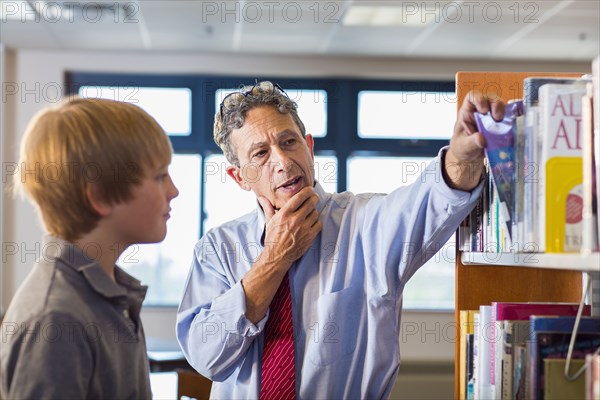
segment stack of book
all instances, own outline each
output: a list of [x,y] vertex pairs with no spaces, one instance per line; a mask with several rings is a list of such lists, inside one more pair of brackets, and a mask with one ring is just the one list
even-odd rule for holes
[[[461,399],[596,399],[599,372],[597,367],[600,344],[600,318],[590,318],[590,306],[584,306],[570,353],[569,351],[579,305],[562,303],[514,303],[496,302],[489,305],[483,305],[477,310],[460,310],[460,349],[459,372],[460,380],[459,391]],[[587,364],[584,373],[578,371]]]
[[475,114],[479,129],[486,138],[486,159],[489,179],[479,203],[459,230],[461,251],[488,252],[537,252],[558,253],[599,251],[598,199],[600,195],[600,142],[598,101],[599,97],[599,58],[593,62],[592,75],[576,78],[533,77],[525,79],[523,98],[509,102],[503,121],[494,121],[490,115]]

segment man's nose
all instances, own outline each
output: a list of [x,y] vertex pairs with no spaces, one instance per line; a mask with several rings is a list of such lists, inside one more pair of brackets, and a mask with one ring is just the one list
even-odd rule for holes
[[293,164],[293,162],[287,153],[280,148],[277,147],[272,150],[272,160],[271,160],[274,164],[275,169],[278,171],[287,171]]

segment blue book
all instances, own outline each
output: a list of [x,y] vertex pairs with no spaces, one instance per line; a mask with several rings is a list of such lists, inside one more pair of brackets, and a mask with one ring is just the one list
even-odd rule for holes
[[[570,343],[575,320],[574,316],[531,316],[530,321],[530,335],[529,380],[530,384],[529,389],[530,398],[534,400],[540,400],[544,398],[544,374],[543,359],[566,358]],[[592,354],[600,345],[600,318],[582,317],[580,321],[572,354],[572,358],[577,359],[585,358],[585,354]],[[577,372],[572,367],[571,374]]]

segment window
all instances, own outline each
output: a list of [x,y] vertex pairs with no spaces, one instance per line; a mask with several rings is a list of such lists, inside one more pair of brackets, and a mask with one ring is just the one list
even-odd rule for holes
[[[403,307],[407,309],[453,309],[454,303],[455,235],[454,235],[444,244],[440,244],[441,250],[422,266],[408,282],[404,290],[404,296]],[[430,158],[355,157],[348,160],[348,184],[349,190],[358,193],[388,193],[398,187],[413,183],[431,160]],[[381,173],[372,174],[372,171],[381,171]]]
[[191,91],[186,88],[161,88],[125,86],[126,87],[112,86],[82,86],[79,90],[79,96],[89,98],[101,98],[126,102],[137,105],[153,116],[162,127],[169,135],[184,136],[190,135],[191,131]]
[[[277,82],[299,106],[299,112],[308,132],[315,137],[315,177],[326,191],[388,192],[401,185],[410,183],[448,141],[453,130],[456,108],[453,82],[406,82],[377,80],[268,78],[185,75],[172,76],[71,73],[66,86],[74,93],[89,97],[100,97],[128,101],[138,105],[153,115],[169,135],[176,153],[170,171],[181,195],[173,201],[172,217],[169,222],[167,239],[161,244],[139,246],[126,250],[119,263],[150,286],[145,304],[171,306],[178,304],[192,258],[194,244],[208,229],[257,209],[254,193],[241,190],[227,174],[228,163],[212,139],[213,118],[224,96],[239,88],[241,83],[250,83],[267,79]],[[452,309],[454,293],[454,238],[450,240],[409,282],[404,294],[404,308],[423,309]]]
[[453,131],[447,129],[454,124],[456,113],[456,98],[453,92],[399,91],[361,91],[358,96],[358,133],[361,138],[397,138],[420,139],[449,139],[449,133]]

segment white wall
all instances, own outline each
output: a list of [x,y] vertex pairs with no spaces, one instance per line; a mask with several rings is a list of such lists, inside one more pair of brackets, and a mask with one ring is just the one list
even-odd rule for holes
[[[0,154],[3,164],[3,182],[7,166],[18,161],[18,144],[30,118],[45,105],[57,101],[57,88],[63,88],[64,72],[71,71],[142,73],[191,73],[276,76],[320,77],[404,78],[409,79],[452,79],[458,70],[543,71],[589,71],[589,63],[531,63],[482,61],[369,59],[332,57],[287,57],[207,55],[131,53],[23,51],[3,52],[2,104],[4,112],[1,125],[3,144]],[[42,228],[33,207],[24,200],[10,198],[4,193],[2,227],[2,278],[0,282],[5,307],[32,266],[42,233]],[[404,313],[403,322],[421,330],[408,336],[402,346],[404,360],[453,360],[453,342],[448,339],[448,325],[453,323],[453,314],[426,314]],[[147,335],[162,339],[174,339],[174,309],[145,309],[143,315]],[[11,254],[15,245],[19,250]]]

